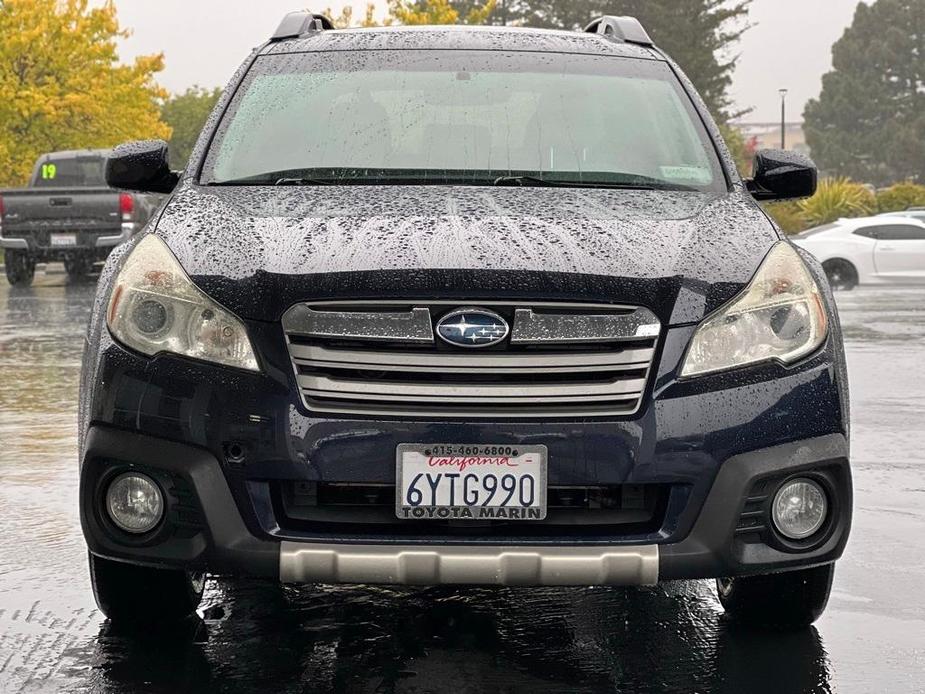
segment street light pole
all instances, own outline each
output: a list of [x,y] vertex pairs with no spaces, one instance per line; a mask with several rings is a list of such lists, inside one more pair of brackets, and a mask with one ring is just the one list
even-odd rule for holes
[[781,120],[780,124],[781,130],[781,149],[786,149],[785,120],[786,112],[786,108],[785,106],[788,89],[782,87],[779,91],[781,102]]

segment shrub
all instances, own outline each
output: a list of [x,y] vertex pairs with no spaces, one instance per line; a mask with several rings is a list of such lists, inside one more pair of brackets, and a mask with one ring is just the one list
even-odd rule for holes
[[876,210],[877,202],[874,193],[863,185],[843,177],[839,178],[827,178],[820,181],[815,195],[797,203],[801,215],[809,227],[830,223],[842,217],[855,217],[868,215]]
[[876,196],[877,208],[878,212],[892,212],[904,210],[913,206],[925,206],[925,186],[906,181],[894,184],[877,192]]
[[795,234],[807,229],[807,224],[801,212],[797,202],[789,201],[766,203],[763,208],[785,233],[790,234]]

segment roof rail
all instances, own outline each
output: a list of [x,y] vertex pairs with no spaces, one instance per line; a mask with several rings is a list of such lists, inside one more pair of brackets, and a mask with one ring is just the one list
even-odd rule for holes
[[291,38],[295,38],[314,31],[331,30],[335,28],[332,21],[324,15],[311,13],[306,11],[295,11],[287,14],[283,19],[270,39],[271,43]]
[[635,17],[621,16],[604,16],[593,20],[583,31],[590,33],[595,33],[613,38],[620,41],[646,46],[653,46],[652,40],[642,25]]

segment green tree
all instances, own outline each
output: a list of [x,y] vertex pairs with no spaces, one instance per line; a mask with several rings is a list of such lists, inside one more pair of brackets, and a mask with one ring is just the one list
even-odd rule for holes
[[158,101],[167,95],[155,82],[154,75],[163,69],[163,55],[138,56],[131,65],[118,62],[117,40],[130,34],[119,26],[113,2],[91,9],[87,0],[0,0],[0,186],[24,184],[36,158],[42,153],[54,150],[112,146],[124,140],[170,136],[170,128],[159,118]]
[[[593,18],[604,15],[628,15],[638,18],[657,44],[678,62],[697,88],[713,115],[722,123],[737,114],[733,113],[728,92],[737,56],[731,50],[748,26],[746,20],[750,0],[498,0],[487,22],[571,30],[584,28]],[[456,0],[451,4],[462,12],[470,11],[474,0]]]
[[184,93],[175,95],[165,101],[161,109],[161,117],[173,130],[169,143],[170,159],[171,168],[178,170],[185,167],[197,139],[208,117],[222,93],[221,89],[208,90],[196,86],[186,90]]
[[804,129],[814,159],[826,172],[881,185],[907,179],[918,180],[925,178],[925,3],[920,0],[878,0],[872,4],[858,3],[851,26],[832,47],[833,69],[823,77],[821,95],[808,103],[804,112]]

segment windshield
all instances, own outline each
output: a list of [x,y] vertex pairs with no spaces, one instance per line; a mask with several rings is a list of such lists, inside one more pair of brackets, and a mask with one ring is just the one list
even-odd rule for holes
[[725,191],[725,180],[712,145],[695,110],[667,64],[651,60],[549,53],[501,53],[482,51],[400,51],[367,50],[262,56],[255,62],[226,112],[206,159],[201,182],[213,184],[440,183],[536,185],[548,182]]
[[38,166],[33,177],[32,187],[98,187],[105,186],[104,171],[105,159],[99,156],[69,156],[57,159],[49,158]]

